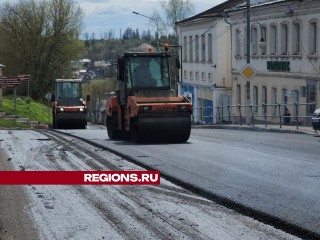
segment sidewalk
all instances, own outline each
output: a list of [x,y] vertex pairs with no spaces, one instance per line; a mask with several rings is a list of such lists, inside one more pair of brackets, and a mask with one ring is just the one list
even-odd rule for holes
[[236,124],[219,124],[215,125],[192,125],[192,128],[200,128],[221,129],[228,129],[239,130],[260,131],[276,132],[291,133],[307,134],[316,135],[315,130],[310,126],[298,126],[298,130],[296,125],[282,125],[280,129],[280,124],[276,125],[267,125],[267,127],[263,124],[255,124],[254,126],[248,125],[243,124],[242,127],[240,124],[234,125]]
[[[229,129],[238,130],[259,131],[278,132],[289,133],[304,134],[308,134],[315,135],[315,132],[311,126],[298,126],[298,130],[296,126],[297,125],[284,125],[280,128],[279,124],[277,125],[267,125],[267,127],[266,128],[264,124],[256,124],[253,126],[243,124],[242,126],[239,124],[218,124],[214,125],[192,125],[192,128],[198,128],[219,129]],[[106,130],[106,126],[102,125],[96,125],[89,122],[88,121],[88,126],[93,126]],[[320,135],[320,131],[318,131],[319,133]]]

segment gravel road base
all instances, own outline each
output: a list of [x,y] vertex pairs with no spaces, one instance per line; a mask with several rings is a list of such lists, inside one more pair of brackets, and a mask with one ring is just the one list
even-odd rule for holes
[[[38,239],[37,232],[33,224],[25,210],[28,208],[28,201],[22,186],[18,186],[14,185],[10,186],[5,185],[0,185],[0,190],[0,240],[23,239],[28,240],[34,239]],[[0,149],[0,170],[13,170],[12,166],[10,162],[10,158],[6,155],[2,149]]]

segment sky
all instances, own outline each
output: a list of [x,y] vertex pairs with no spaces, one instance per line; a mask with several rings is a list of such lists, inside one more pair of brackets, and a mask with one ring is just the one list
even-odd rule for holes
[[[116,38],[120,37],[120,29],[122,29],[122,34],[127,27],[134,29],[138,28],[140,33],[144,30],[150,29],[152,35],[154,34],[154,30],[150,25],[149,19],[139,15],[133,14],[132,11],[140,13],[147,16],[151,16],[155,9],[161,12],[160,0],[75,0],[85,12],[83,36],[87,32],[90,36],[95,32],[95,38],[103,37],[105,32],[113,30]],[[194,7],[195,14],[197,14],[213,7],[225,1],[226,0],[190,0]],[[0,0],[0,4],[7,2],[17,2],[17,0]]]
[[[150,22],[148,18],[131,13],[134,11],[150,17],[155,10],[161,11],[161,6],[160,4],[161,0],[91,0],[93,1],[85,0],[78,0],[78,2],[85,13],[84,23],[85,27],[84,32],[87,32],[91,37],[91,33],[94,32],[97,38],[103,37],[104,32],[109,32],[109,30],[114,29],[117,38],[120,36],[120,29],[122,29],[122,34],[127,27],[131,27],[133,29],[139,28],[140,34],[144,30],[154,31],[150,25],[149,27]],[[195,14],[200,13],[217,5],[225,1],[226,0],[190,0],[194,7]]]

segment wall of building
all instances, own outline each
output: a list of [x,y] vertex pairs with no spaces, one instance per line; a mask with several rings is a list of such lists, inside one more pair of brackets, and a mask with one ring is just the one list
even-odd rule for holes
[[186,95],[192,99],[193,107],[193,119],[195,123],[210,124],[217,122],[215,107],[222,104],[223,95],[231,95],[232,80],[231,80],[230,27],[221,19],[212,20],[200,20],[178,24],[178,28],[180,45],[182,45],[183,52],[182,56],[183,68],[183,74],[179,88],[179,94]]
[[[251,37],[250,41],[251,59],[251,64],[257,72],[256,76],[250,81],[250,99],[252,105],[265,103],[270,104],[279,104],[286,105],[291,115],[297,113],[295,102],[299,104],[298,114],[302,116],[299,120],[299,122],[310,125],[310,119],[304,117],[312,115],[314,107],[305,105],[315,101],[315,108],[320,107],[320,13],[320,1],[312,0],[306,0],[302,2],[296,1],[276,2],[273,4],[263,4],[251,9]],[[228,14],[232,23],[232,57],[233,101],[233,105],[242,104],[246,103],[246,81],[240,74],[241,69],[246,65],[246,19],[241,11]],[[267,110],[268,120],[273,121],[280,121],[272,116],[278,114],[279,110],[271,106]],[[266,48],[262,49],[257,45],[262,36],[266,41]],[[257,116],[261,116],[265,113],[261,106],[254,114]],[[238,114],[236,109],[234,109],[233,115]],[[284,112],[284,107],[280,111]]]

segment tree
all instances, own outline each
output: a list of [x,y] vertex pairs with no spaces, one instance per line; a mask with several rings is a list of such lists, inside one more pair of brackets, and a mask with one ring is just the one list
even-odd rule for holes
[[[164,13],[166,17],[166,24],[173,29],[174,32],[177,37],[178,35],[176,23],[177,22],[182,20],[185,19],[193,14],[194,14],[194,7],[190,0],[170,0],[166,1],[164,0],[161,2],[161,6],[164,11]],[[156,11],[154,12],[155,16],[159,15]]]
[[71,60],[78,59],[81,55],[83,48],[83,43],[79,39],[80,34],[82,27],[83,13],[80,7],[72,0],[24,0],[17,3],[8,2],[0,6],[0,30],[1,34],[0,43],[0,60],[7,66],[6,70],[7,74],[18,74],[22,73],[31,74],[30,88],[32,97],[38,99],[44,96],[48,90],[52,90],[53,86],[53,79],[58,78],[64,75],[68,76],[69,74]]
[[91,112],[93,119],[91,120],[95,123],[98,117],[98,112],[101,107],[102,107],[102,100],[106,99],[106,94],[113,92],[117,90],[117,81],[113,79],[108,79],[106,80],[94,80],[89,83],[85,85],[83,85],[83,96],[90,95],[90,102],[88,103],[89,109],[89,110]]
[[132,28],[128,27],[125,31],[123,35],[123,39],[132,39],[133,37],[133,32]]
[[86,32],[84,36],[85,39],[84,44],[85,42],[85,47],[87,47],[87,49],[90,45],[89,38],[89,34]]
[[138,27],[136,30],[136,38],[139,39],[140,39],[140,35]]
[[167,26],[163,19],[161,18],[160,14],[157,9],[155,10],[154,10],[151,16],[152,19],[149,20],[149,23],[152,27],[155,32],[155,37],[156,39],[162,37],[160,36],[168,34],[168,31]]
[[142,37],[142,40],[147,41],[151,41],[151,37],[152,39],[151,34],[151,33],[149,29],[148,29],[147,33],[146,31],[143,31],[142,35],[141,39]]

